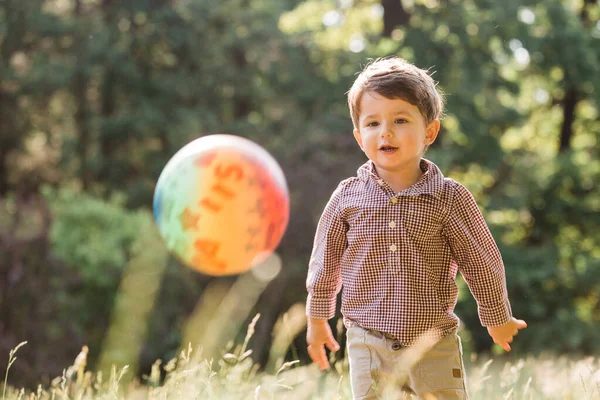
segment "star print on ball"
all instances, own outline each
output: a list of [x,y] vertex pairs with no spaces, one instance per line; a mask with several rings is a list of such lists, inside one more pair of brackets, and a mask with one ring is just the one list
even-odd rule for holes
[[284,234],[289,218],[289,195],[285,177],[276,160],[263,148],[254,142],[234,135],[217,134],[203,137],[192,141],[177,152],[165,166],[158,180],[154,195],[154,217],[169,250],[186,265],[202,273],[216,276],[242,273],[264,260],[275,250]]

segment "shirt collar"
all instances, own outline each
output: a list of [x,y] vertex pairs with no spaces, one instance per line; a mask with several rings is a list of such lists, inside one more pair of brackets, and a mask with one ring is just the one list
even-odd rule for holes
[[[420,162],[420,168],[424,173],[417,182],[408,188],[401,191],[397,194],[404,195],[415,195],[428,194],[436,196],[440,193],[443,188],[443,184],[444,176],[437,166],[432,162],[426,159],[422,158]],[[357,170],[357,175],[362,181],[366,182],[370,180],[376,183],[381,179],[377,173],[376,169],[372,161],[370,159]]]

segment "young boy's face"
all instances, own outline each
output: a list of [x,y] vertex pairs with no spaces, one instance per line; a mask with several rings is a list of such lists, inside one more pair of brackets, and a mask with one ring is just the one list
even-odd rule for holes
[[435,120],[428,124],[417,107],[402,99],[389,99],[375,92],[368,91],[363,93],[359,106],[359,111],[358,127],[354,129],[354,135],[361,148],[378,169],[390,172],[397,172],[411,168],[418,167],[421,158],[427,146],[434,142],[439,130],[439,121]]

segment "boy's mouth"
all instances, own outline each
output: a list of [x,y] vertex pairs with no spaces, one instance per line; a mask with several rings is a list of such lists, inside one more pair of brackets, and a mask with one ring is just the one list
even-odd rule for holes
[[385,153],[391,153],[395,152],[398,148],[390,145],[384,145],[380,147],[379,150],[384,152]]

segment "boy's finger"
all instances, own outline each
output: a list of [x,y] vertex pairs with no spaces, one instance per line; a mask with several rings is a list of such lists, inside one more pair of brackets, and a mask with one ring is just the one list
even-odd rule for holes
[[314,363],[319,364],[320,362],[319,356],[318,355],[317,346],[311,345],[309,345],[308,348],[308,352],[311,359]]
[[517,324],[517,328],[520,329],[528,328],[527,327],[527,323],[523,320],[516,320]]
[[507,341],[502,341],[504,342],[500,342],[499,344],[505,351],[509,352],[511,351],[511,347]]
[[341,348],[340,347],[336,340],[334,339],[330,337],[327,341],[326,344],[327,348],[331,351],[337,351]]
[[314,363],[318,365],[321,370],[328,369],[328,363],[323,345],[317,346],[309,345],[308,350],[309,355]]

